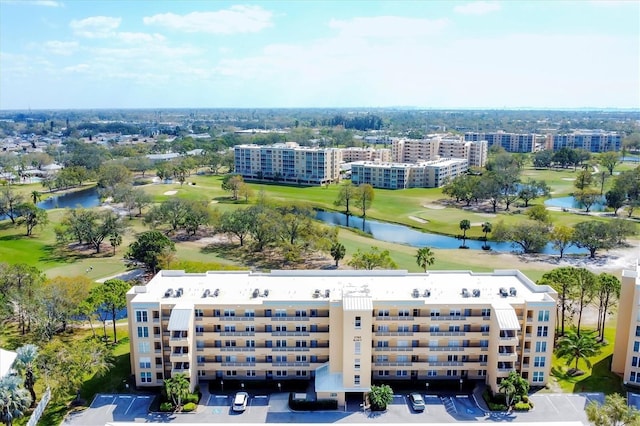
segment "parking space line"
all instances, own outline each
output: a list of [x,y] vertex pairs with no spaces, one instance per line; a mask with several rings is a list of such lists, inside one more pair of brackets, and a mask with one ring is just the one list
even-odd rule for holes
[[556,406],[551,402],[551,398],[547,395],[545,397],[549,403],[553,408],[556,412],[558,414],[560,414],[560,412]]
[[130,403],[129,404],[129,405],[125,411],[124,415],[127,415],[129,411],[129,410],[133,404],[135,402],[136,398],[132,398]]
[[[570,395],[570,394],[565,396],[568,400],[570,405],[578,412],[579,412],[583,411],[578,407],[577,408],[573,401],[578,400],[580,399],[578,398],[583,398],[579,395]],[[589,399],[585,397],[585,399],[586,399],[588,400]]]

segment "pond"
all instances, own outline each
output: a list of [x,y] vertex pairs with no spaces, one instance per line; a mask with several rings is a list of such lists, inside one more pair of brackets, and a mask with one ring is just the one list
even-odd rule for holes
[[[89,208],[101,205],[96,186],[90,188],[53,196],[36,204],[37,206],[43,209],[48,210],[56,208],[73,208],[80,207]],[[4,220],[9,217],[5,215],[0,215],[0,220]]]
[[[553,198],[544,201],[544,205],[551,207],[555,207],[571,209],[579,209],[584,210],[585,208],[583,204],[578,201],[572,196],[563,197]],[[603,195],[599,200],[591,206],[590,211],[604,211],[606,208],[606,199]]]
[[[348,227],[362,230],[378,240],[408,245],[414,247],[428,247],[440,249],[458,249],[462,241],[454,237],[418,231],[406,226],[370,220],[363,221],[361,217],[349,216]],[[347,216],[343,213],[323,211],[317,211],[315,218],[331,225],[347,226]],[[499,242],[489,241],[488,244],[493,251],[504,252],[520,251],[518,247],[514,247],[510,242]],[[470,249],[481,250],[484,242],[477,240],[471,240],[467,239],[466,244]],[[587,250],[571,246],[565,250],[565,254],[587,254]],[[557,254],[557,250],[553,249],[552,244],[548,244],[543,253],[548,254]]]

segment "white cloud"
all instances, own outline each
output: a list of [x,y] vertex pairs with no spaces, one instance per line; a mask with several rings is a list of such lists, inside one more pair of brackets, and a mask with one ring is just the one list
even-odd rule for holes
[[142,43],[161,42],[165,40],[165,37],[160,34],[155,33],[153,34],[144,33],[136,32],[117,32],[117,38],[126,43]]
[[10,4],[31,5],[49,7],[63,7],[64,5],[63,3],[58,1],[52,0],[1,0],[0,3]]
[[272,18],[273,14],[259,6],[250,6],[236,5],[224,10],[212,12],[194,12],[184,15],[179,15],[172,13],[159,14],[143,18],[143,22],[147,25],[159,25],[171,29],[191,33],[201,32],[205,33],[218,34],[255,33],[272,26]]
[[48,41],[44,43],[44,48],[48,51],[53,54],[67,56],[73,54],[79,46],[78,42],[72,41],[68,42],[53,40],[52,41]]
[[79,20],[72,20],[70,26],[76,35],[88,38],[105,38],[114,36],[116,29],[120,26],[121,18],[102,16],[95,16]]
[[491,12],[498,11],[502,8],[498,2],[490,1],[477,1],[454,7],[454,11],[457,13],[471,15],[483,15]]
[[89,71],[91,67],[87,64],[83,63],[63,68],[63,71],[69,73],[85,73]]
[[340,30],[340,36],[349,37],[368,37],[387,38],[418,37],[430,35],[437,33],[444,29],[450,22],[446,19],[438,19],[410,18],[394,16],[380,16],[378,17],[358,17],[348,20],[342,20],[332,19],[329,23],[329,28]]

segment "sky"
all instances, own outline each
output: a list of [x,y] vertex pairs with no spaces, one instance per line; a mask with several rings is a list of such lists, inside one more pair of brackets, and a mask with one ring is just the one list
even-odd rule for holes
[[441,108],[640,108],[640,0],[548,1],[350,1],[186,1],[0,0],[0,109],[197,108],[405,107]]

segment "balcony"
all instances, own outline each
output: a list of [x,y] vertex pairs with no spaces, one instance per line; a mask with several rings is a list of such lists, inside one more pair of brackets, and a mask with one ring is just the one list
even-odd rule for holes
[[453,331],[439,331],[435,332],[429,332],[430,336],[465,336],[467,332]]
[[408,331],[404,332],[400,332],[396,331],[397,332],[380,331],[376,331],[374,336],[412,336],[415,334],[412,332]]
[[254,367],[256,366],[256,362],[223,362],[222,361],[221,366],[226,367]]
[[220,336],[255,336],[255,332],[251,332],[231,331],[223,331],[225,332],[220,332]]
[[310,362],[273,362],[272,365],[274,367],[306,367],[310,366]]
[[446,352],[459,352],[463,351],[467,348],[469,348],[470,347],[456,346],[430,346],[428,347],[429,351]]
[[286,331],[277,331],[270,334],[273,336],[293,336],[291,337],[300,336],[308,336],[311,334],[308,332]]
[[378,367],[393,367],[400,366],[407,367],[412,366],[412,362],[374,362],[373,366]]
[[459,361],[440,361],[436,362],[429,362],[428,364],[429,366],[438,367],[448,366],[457,367],[461,367],[465,364],[464,363]]
[[376,315],[375,320],[380,321],[413,321],[415,317],[413,316],[377,316]]
[[432,316],[430,317],[432,321],[463,321],[467,319],[467,317],[465,316]]
[[190,360],[190,354],[188,353],[171,353],[170,356],[170,361],[173,362],[189,362]]
[[309,321],[309,317],[300,317],[292,316],[294,317],[287,316],[281,317],[274,316],[270,317],[272,321]]
[[231,347],[219,347],[220,351],[223,352],[255,352],[256,347],[245,347],[233,346]]
[[374,347],[373,350],[377,352],[384,351],[382,352],[388,351],[409,352],[413,351],[415,347],[405,346],[400,347],[398,346],[388,346],[386,347]]
[[214,317],[212,318],[217,318],[221,321],[254,321],[255,317],[235,316],[222,316],[218,317]]

